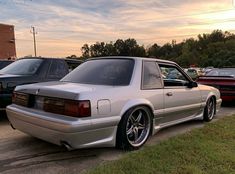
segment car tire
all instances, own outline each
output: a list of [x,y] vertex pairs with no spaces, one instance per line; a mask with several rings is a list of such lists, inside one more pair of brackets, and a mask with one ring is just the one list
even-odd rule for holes
[[215,102],[214,97],[213,99],[212,97],[208,99],[206,105],[204,109],[204,113],[203,117],[204,121],[209,122],[214,118],[215,114],[215,107],[216,109],[215,104]]
[[118,126],[116,141],[116,147],[125,150],[134,150],[140,148],[147,140],[152,130],[152,116],[151,112],[148,107],[143,106],[139,106],[128,110],[123,116]]

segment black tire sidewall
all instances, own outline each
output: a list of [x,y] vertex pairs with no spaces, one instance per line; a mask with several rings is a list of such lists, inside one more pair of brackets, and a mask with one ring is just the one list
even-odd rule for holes
[[215,110],[215,102],[213,98],[211,97],[207,100],[206,105],[204,109],[204,113],[203,117],[204,121],[209,122],[212,120],[213,120],[213,119],[215,115],[215,111],[214,109],[213,117],[210,118],[209,116],[208,109],[208,105],[211,100],[213,101],[213,106]]
[[142,146],[144,145],[148,138],[143,142],[142,142],[140,146],[133,146],[129,143],[126,132],[126,128],[128,121],[129,118],[131,114],[135,111],[139,110],[139,109],[143,110],[148,114],[150,123],[150,130],[147,136],[149,137],[151,135],[152,129],[152,119],[151,115],[152,115],[149,109],[145,106],[137,106],[128,110],[123,116],[120,122],[119,123],[117,132],[116,143],[117,148],[123,149],[126,150],[133,150],[138,149]]

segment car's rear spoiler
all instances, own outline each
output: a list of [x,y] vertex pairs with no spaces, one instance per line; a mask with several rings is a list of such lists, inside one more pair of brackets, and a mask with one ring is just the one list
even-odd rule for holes
[[198,76],[198,79],[230,79],[230,80],[234,79],[235,81],[235,78],[232,76]]

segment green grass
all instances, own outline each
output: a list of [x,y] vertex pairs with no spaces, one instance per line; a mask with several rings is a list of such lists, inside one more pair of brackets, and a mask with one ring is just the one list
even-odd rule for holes
[[152,146],[145,147],[140,150],[127,153],[119,160],[105,163],[87,172],[90,174],[111,174],[142,173],[146,174],[150,173],[159,174],[227,174],[235,174],[235,115],[233,116],[227,117],[216,122],[207,124],[206,126],[200,129],[196,129],[183,135],[176,136],[160,143]]

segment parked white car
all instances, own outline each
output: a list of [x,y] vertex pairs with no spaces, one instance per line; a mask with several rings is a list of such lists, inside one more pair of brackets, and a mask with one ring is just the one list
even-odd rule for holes
[[90,59],[81,65],[58,82],[49,82],[18,86],[15,90],[13,97],[13,104],[7,107],[7,114],[12,127],[26,133],[36,137],[58,145],[63,145],[69,149],[95,147],[106,147],[115,146],[126,149],[137,149],[145,143],[149,136],[155,134],[159,129],[194,119],[203,119],[206,121],[211,121],[221,105],[221,100],[219,91],[215,88],[203,85],[199,85],[190,78],[176,63],[157,59],[129,57],[107,57]]

